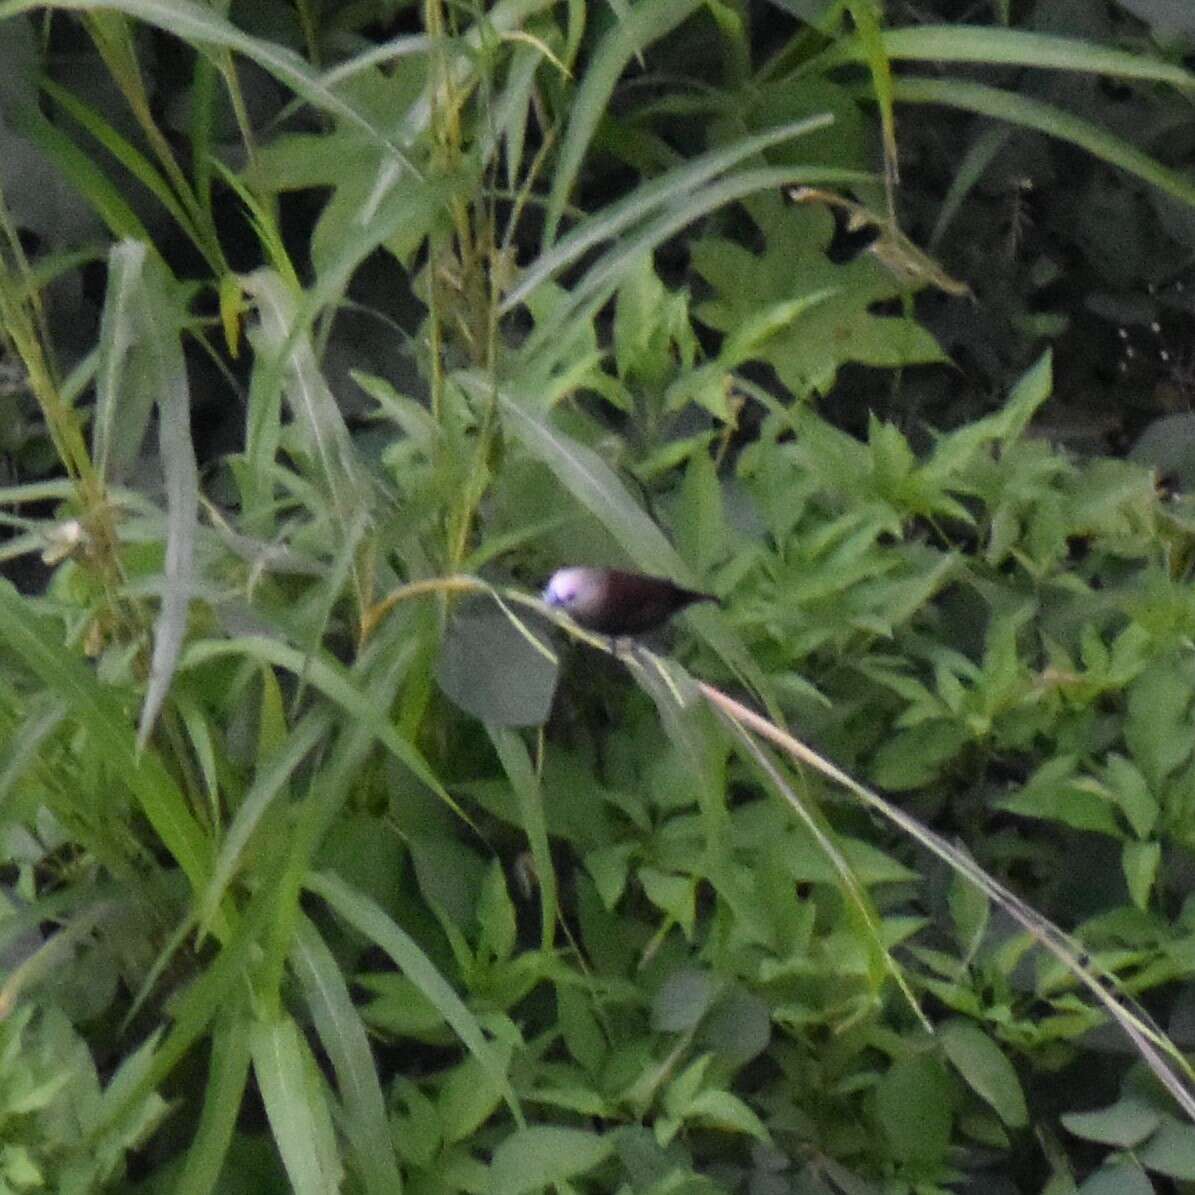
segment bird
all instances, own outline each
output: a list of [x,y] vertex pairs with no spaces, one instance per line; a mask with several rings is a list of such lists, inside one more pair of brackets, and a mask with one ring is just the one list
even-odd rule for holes
[[615,637],[640,635],[663,625],[672,615],[692,604],[707,601],[721,604],[715,595],[680,587],[667,579],[610,568],[583,566],[570,566],[557,570],[551,577],[541,596],[547,605],[565,611],[578,625],[595,632]]

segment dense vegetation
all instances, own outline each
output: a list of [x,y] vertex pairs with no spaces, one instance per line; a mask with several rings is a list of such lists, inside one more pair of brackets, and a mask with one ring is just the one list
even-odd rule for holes
[[[1195,1094],[1183,1051],[1195,1045],[1195,550],[1192,298],[1195,15],[1184,0],[875,3],[871,0],[621,0],[412,6],[399,0],[0,1],[0,900],[0,1192],[597,1192],[1142,1192],[1195,1182]],[[708,589],[720,598],[636,647],[589,637],[534,596],[552,569],[573,562],[615,563]]]

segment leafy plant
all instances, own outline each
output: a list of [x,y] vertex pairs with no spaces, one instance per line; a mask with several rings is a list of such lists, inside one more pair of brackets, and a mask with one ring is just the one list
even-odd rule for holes
[[[1181,173],[1130,145],[1109,110],[959,77],[954,64],[1121,79],[1148,111],[1166,113],[1191,75],[1161,55],[1036,28],[883,25],[873,4],[798,5],[753,30],[748,7],[656,0],[602,10],[505,0],[482,12],[424,5],[417,33],[390,2],[268,8],[144,0],[47,6],[0,4],[0,42],[16,82],[3,93],[4,143],[71,197],[71,221],[48,221],[14,167],[2,173],[0,328],[21,386],[0,553],[44,569],[0,590],[0,809],[13,962],[0,993],[10,1098],[0,1165],[11,1189],[462,1191],[576,1188],[939,1190],[999,1165],[1024,1187],[1187,1177],[1187,1069],[1177,1051],[1191,956],[1184,862],[1190,838],[1190,513],[1139,463],[1070,455],[1041,433],[1068,380],[1038,339],[1067,325],[1048,297],[1066,254],[993,216],[961,250],[955,238],[1002,187],[991,166],[1048,133],[1084,151],[1086,257],[1146,200],[1162,221],[1195,195]],[[671,657],[594,640],[527,595],[528,583],[569,560],[615,561],[710,587],[723,603],[685,616]],[[938,173],[934,209],[899,154],[957,126],[910,120],[903,105],[933,103],[1010,124],[969,127],[961,164]],[[1167,1090],[1126,1088],[1124,1059],[1095,1053],[1089,1036],[1113,1019]],[[964,379],[943,364],[999,323],[1000,346]],[[1144,253],[1115,281],[1119,299],[1147,274]],[[953,64],[938,78],[908,72],[906,62]]]

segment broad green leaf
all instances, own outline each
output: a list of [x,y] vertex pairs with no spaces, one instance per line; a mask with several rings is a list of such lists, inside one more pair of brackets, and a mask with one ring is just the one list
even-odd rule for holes
[[1156,1190],[1139,1163],[1131,1158],[1120,1158],[1107,1163],[1087,1178],[1078,1188],[1078,1195],[1156,1195]]
[[712,972],[686,967],[673,972],[665,978],[652,1003],[651,1016],[652,1029],[662,1032],[683,1032],[695,1028],[713,1005],[721,984]]
[[684,1112],[685,1120],[694,1120],[714,1128],[746,1134],[764,1143],[770,1143],[771,1138],[766,1128],[756,1113],[741,1099],[729,1091],[709,1089],[697,1094],[688,1104]]
[[1162,857],[1162,843],[1155,841],[1128,841],[1122,845],[1122,866],[1131,899],[1137,908],[1147,909]]
[[468,714],[493,727],[521,727],[541,725],[548,720],[559,674],[559,663],[540,625],[514,625],[513,614],[496,607],[492,600],[462,603],[448,624],[436,668],[436,681],[445,695]]
[[1061,1116],[1061,1123],[1068,1131],[1081,1138],[1122,1149],[1133,1149],[1155,1132],[1161,1122],[1161,1113],[1149,1103],[1130,1097],[1097,1111],[1082,1113],[1066,1113]]
[[876,1089],[876,1114],[894,1157],[907,1162],[932,1165],[941,1163],[949,1146],[953,1116],[950,1084],[941,1064],[931,1054],[921,1053],[894,1063],[881,1078]]
[[445,1141],[450,1143],[466,1140],[489,1119],[502,1103],[503,1093],[475,1057],[468,1057],[452,1070],[440,1090],[436,1105],[441,1129]]
[[1176,660],[1162,660],[1155,664],[1135,680],[1129,689],[1128,712],[1124,734],[1134,762],[1140,767],[1152,791],[1159,791],[1168,775],[1190,757],[1194,745],[1187,731],[1191,723],[1191,708],[1195,695],[1190,667]]
[[1146,1169],[1180,1181],[1195,1181],[1195,1127],[1166,1115],[1157,1131],[1136,1153],[1137,1160]]
[[498,1145],[492,1154],[490,1195],[522,1195],[552,1184],[561,1184],[594,1168],[609,1156],[615,1146],[611,1135],[555,1126],[542,1125],[518,1129]]
[[971,1088],[995,1110],[1005,1124],[1013,1128],[1023,1127],[1028,1121],[1028,1113],[1021,1085],[1012,1064],[991,1038],[974,1024],[954,1019],[940,1030],[939,1037],[947,1057]]

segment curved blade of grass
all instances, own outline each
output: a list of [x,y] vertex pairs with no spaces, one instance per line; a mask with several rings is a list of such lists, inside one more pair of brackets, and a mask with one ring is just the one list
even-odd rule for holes
[[145,335],[138,297],[144,286],[148,242],[127,239],[114,247],[109,256],[108,282],[100,330],[100,357],[96,380],[96,402],[92,430],[92,454],[98,475],[107,482],[121,481],[140,452],[154,403],[154,389],[145,383],[143,354],[132,360]]
[[294,1019],[284,1014],[272,1022],[255,1022],[250,1029],[250,1049],[255,1073],[272,1134],[295,1195],[323,1195],[340,1190],[344,1175],[336,1147],[331,1113],[315,1060]]
[[185,636],[194,579],[194,547],[198,516],[199,490],[198,466],[191,437],[190,396],[185,360],[179,336],[180,313],[174,300],[166,267],[155,257],[146,261],[146,286],[137,297],[147,379],[157,398],[159,432],[159,453],[165,485],[167,510],[164,586],[159,612],[154,627],[154,647],[138,731],[138,750],[144,748],[170,686]]
[[1195,184],[1179,172],[1165,167],[1153,158],[1100,127],[1058,108],[1027,97],[979,84],[945,80],[899,79],[894,90],[900,102],[941,104],[1016,124],[1074,144],[1110,164],[1138,177],[1188,204],[1195,206]]
[[284,789],[295,770],[315,747],[327,736],[333,724],[332,713],[327,710],[315,710],[307,714],[276,751],[259,763],[252,786],[237,810],[225,836],[214,865],[211,880],[199,899],[198,910],[201,936],[209,930],[210,922],[238,868],[245,848],[272,802]]
[[189,668],[226,655],[242,656],[289,671],[297,677],[305,675],[314,687],[342,708],[358,726],[363,727],[463,819],[464,815],[416,747],[398,735],[374,697],[361,691],[347,670],[326,658],[316,657],[277,641],[260,636],[243,636],[234,641],[214,640],[192,643],[187,649],[181,667]]
[[367,1195],[390,1195],[401,1190],[401,1181],[387,1119],[385,1100],[364,1024],[354,1004],[336,960],[310,919],[300,918],[290,962],[302,988],[320,1043],[331,1061],[344,1111],[343,1127],[350,1141]]
[[179,331],[187,313],[179,309],[174,282],[161,260],[151,254],[146,242],[125,240],[113,248],[101,332],[93,453],[99,475],[116,481],[130,469],[139,456],[153,407],[158,406],[160,455],[167,498],[166,547],[161,602],[154,630],[154,647],[138,733],[138,750],[144,747],[167,694],[184,637],[194,578],[193,562],[198,506],[198,470],[190,434],[190,393]]
[[52,9],[98,13],[116,11],[157,27],[202,49],[206,44],[222,47],[244,54],[316,107],[357,127],[396,156],[417,177],[419,172],[405,155],[401,146],[380,126],[324,83],[300,56],[274,42],[256,38],[246,34],[209,7],[191,0],[60,0],[48,5],[41,0],[5,0],[0,6],[0,20],[36,9]]
[[1095,966],[1083,946],[980,868],[963,849],[958,848],[806,746],[788,732],[707,683],[699,682],[700,692],[724,716],[777,746],[794,760],[806,764],[835,782],[941,859],[1008,913],[1033,939],[1056,958],[1089,991],[1127,1035],[1136,1050],[1194,1123],[1195,1098],[1163,1055],[1168,1056],[1188,1079],[1195,1079],[1195,1070],[1170,1039],[1150,1023],[1148,1015],[1125,995],[1116,976]]
[[239,1117],[250,1065],[250,1019],[238,1008],[220,1018],[211,1035],[211,1055],[198,1127],[187,1153],[183,1170],[174,1187],[174,1195],[211,1195],[221,1174]]
[[[925,25],[889,30],[882,35],[883,46],[890,59],[974,63],[1059,69],[1171,84],[1186,90],[1195,89],[1195,74],[1173,63],[1074,38],[1006,28],[962,25]],[[836,46],[833,52],[845,60],[862,60],[865,49],[851,38]]]
[[157,1088],[200,1038],[211,1023],[229,1006],[234,987],[244,987],[260,941],[274,907],[276,876],[271,876],[268,883],[265,877],[220,952],[175,1000],[171,1009],[173,1026],[157,1050],[150,1066],[140,1080],[92,1131],[92,1137],[98,1140],[120,1123],[138,1104],[147,1093]]
[[894,218],[895,213],[892,207],[895,186],[899,180],[899,169],[895,127],[891,62],[883,39],[879,15],[882,7],[871,0],[849,0],[848,7],[857,31],[856,36],[871,77],[873,94],[880,111],[886,190],[889,202],[889,215]]
[[830,168],[777,167],[734,172],[679,198],[676,203],[665,206],[658,216],[628,237],[611,246],[591,267],[550,317],[537,325],[519,352],[524,361],[533,362],[536,370],[545,371],[553,356],[572,343],[568,333],[561,330],[567,325],[589,322],[617,290],[631,265],[696,219],[757,191],[809,183],[816,181],[848,187],[873,182],[873,176],[856,171]]
[[995,157],[1009,140],[1013,131],[1005,125],[995,125],[984,130],[968,147],[940,206],[937,218],[927,246],[929,253],[935,253],[942,237],[967,196]]
[[0,746],[0,813],[2,813],[9,794],[15,784],[33,763],[41,746],[56,730],[68,714],[68,706],[62,697],[44,693],[38,695],[26,710],[24,719],[5,745]]
[[866,936],[873,962],[873,973],[885,972],[892,977],[909,1006],[927,1032],[933,1033],[932,1026],[910,987],[902,969],[884,944],[880,916],[866,889],[859,881],[848,862],[833,840],[833,833],[820,811],[799,796],[767,754],[739,723],[723,716],[738,742],[775,790],[795,812],[838,875],[840,890],[847,903],[855,912],[855,920]]
[[48,157],[70,183],[90,204],[114,238],[139,240],[150,244],[152,239],[142,222],[109,178],[82,149],[35,108],[29,107],[15,111],[11,118],[14,129],[26,137]]
[[561,217],[594,133],[607,109],[615,86],[632,57],[679,25],[699,7],[699,0],[640,0],[626,21],[615,22],[603,38],[587,68],[580,86],[572,100],[568,127],[563,138],[547,204],[542,245],[545,249],[554,242]]
[[49,975],[60,973],[74,953],[75,943],[91,934],[98,924],[113,912],[113,905],[107,902],[97,902],[82,909],[71,922],[47,938],[32,952],[6,974],[0,989],[0,1019],[7,1018],[28,988],[40,982]]
[[491,1049],[476,1019],[444,977],[414,940],[369,898],[345,885],[338,877],[327,873],[315,873],[308,876],[305,887],[326,901],[338,915],[381,948],[400,970],[443,1017],[499,1090],[519,1125],[525,1124],[520,1104],[502,1065]]
[[548,951],[553,948],[557,911],[557,879],[551,856],[541,787],[523,738],[511,728],[487,725],[486,729],[509,781],[518,803],[521,822],[530,846],[540,892],[541,916],[541,949]]
[[95,109],[43,74],[39,81],[40,86],[66,113],[101,145],[135,178],[157,199],[202,253],[207,249],[199,238],[188,213],[179,202],[166,179],[153,163],[119,132]]
[[262,268],[243,280],[243,288],[256,302],[261,318],[259,333],[261,350],[268,359],[281,360],[285,352],[286,397],[295,419],[295,427],[302,432],[309,452],[318,463],[337,512],[342,518],[359,509],[362,487],[348,430],[338,405],[318,366],[313,347],[304,332],[292,338],[292,331],[296,326],[298,304],[292,291],[274,271]]
[[777,144],[823,128],[833,123],[833,115],[827,113],[779,126],[753,136],[740,138],[728,145],[718,147],[660,176],[642,184],[629,195],[585,219],[523,270],[516,285],[504,296],[498,312],[505,314],[523,301],[541,283],[557,275],[600,242],[613,239],[625,229],[642,221],[657,209],[691,193],[714,177],[724,173],[746,158]]
[[93,671],[61,645],[61,636],[31,610],[30,603],[21,597],[9,582],[0,580],[0,635],[50,689],[66,701],[79,725],[88,732],[89,748],[128,786],[162,843],[180,865],[195,891],[203,891],[209,881],[212,855],[209,842],[188,809],[186,801],[162,763],[150,749],[139,753],[120,698],[99,682]]

